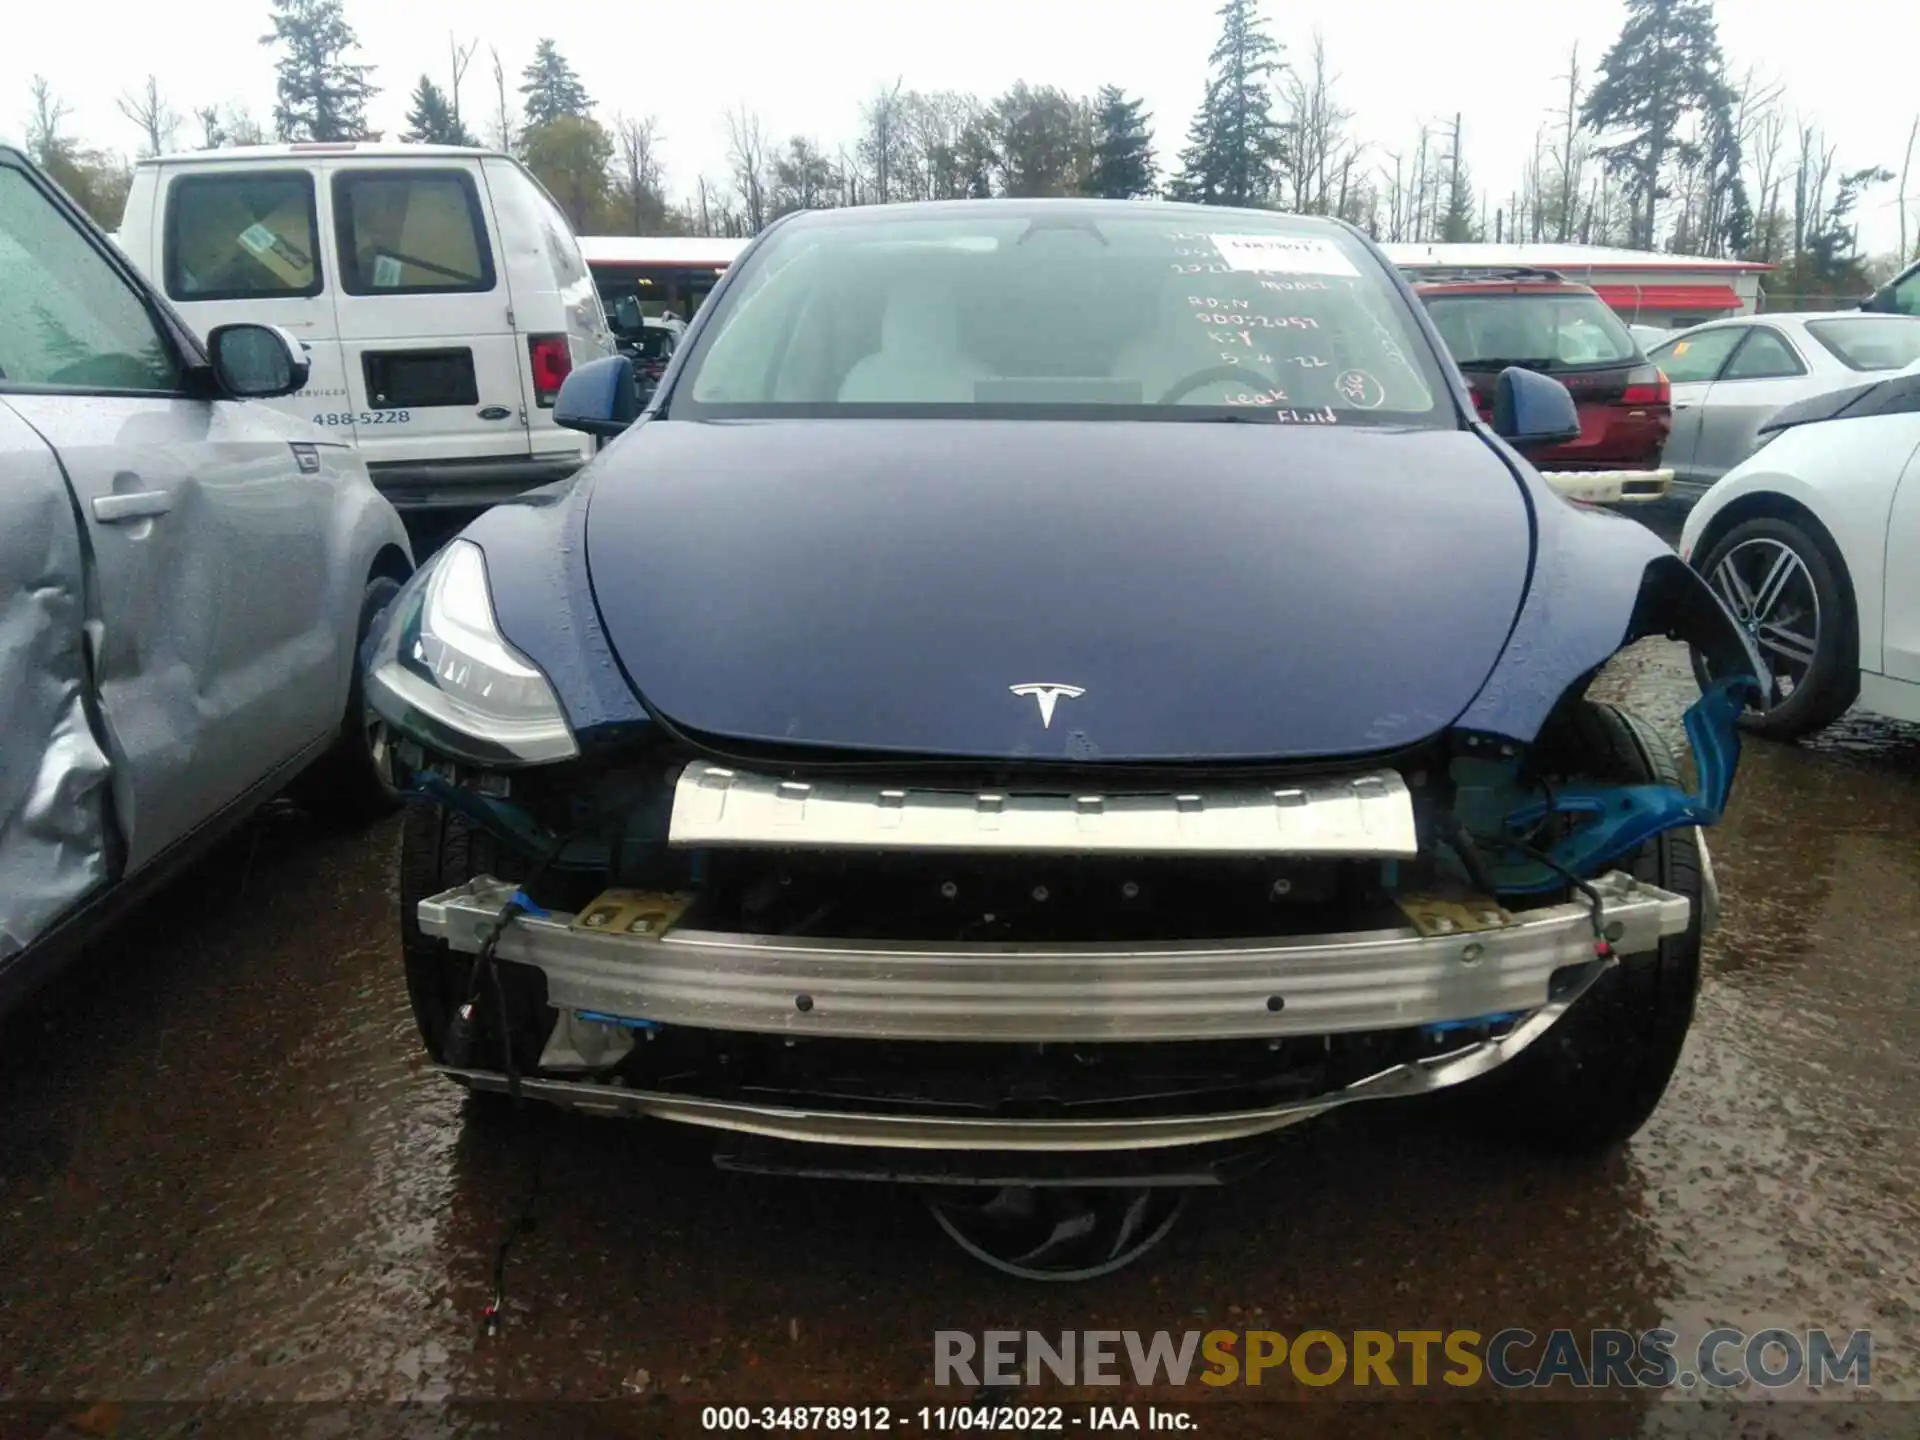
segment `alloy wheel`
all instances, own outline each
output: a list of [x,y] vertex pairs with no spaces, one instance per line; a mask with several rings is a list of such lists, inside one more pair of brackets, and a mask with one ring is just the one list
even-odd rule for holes
[[1817,588],[1804,560],[1791,546],[1774,538],[1757,538],[1745,541],[1726,553],[1710,573],[1713,587],[1762,652],[1774,677],[1767,709],[1787,702],[1807,681],[1818,655],[1822,618]]

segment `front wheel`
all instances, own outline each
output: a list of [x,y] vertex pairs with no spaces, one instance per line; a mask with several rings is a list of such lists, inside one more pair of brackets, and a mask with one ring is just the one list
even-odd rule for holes
[[[483,875],[515,883],[525,877],[525,866],[469,820],[423,799],[408,800],[402,827],[400,878],[400,938],[409,1000],[425,1050],[435,1063],[452,1063],[463,1058],[449,1053],[448,1041],[455,1010],[470,997],[479,999],[474,1048],[463,1061],[487,1069],[506,1069],[505,1037],[510,1034],[515,1065],[523,1075],[536,1069],[550,1021],[539,971],[504,961],[497,962],[502,986],[486,985],[476,998],[471,993],[477,978],[473,957],[423,932],[418,922],[419,902]],[[505,999],[506,1023],[502,1024],[500,1001]]]
[[1748,710],[1740,723],[1750,732],[1775,740],[1794,740],[1825,727],[1845,712],[1859,695],[1857,624],[1847,587],[1828,543],[1791,519],[1764,517],[1742,522],[1720,538],[1698,564],[1700,572],[1753,639],[1772,673],[1773,684],[1764,704]]
[[391,814],[399,805],[399,795],[393,783],[386,728],[366,703],[359,654],[374,623],[399,591],[399,582],[387,576],[372,575],[364,588],[355,628],[353,669],[346,710],[334,745],[301,779],[294,794],[311,810],[334,822],[352,825],[366,824]]
[[[1619,957],[1559,1021],[1510,1062],[1462,1092],[1476,1104],[1476,1118],[1496,1134],[1554,1151],[1596,1151],[1626,1140],[1646,1122],[1665,1092],[1691,1024],[1699,981],[1703,907],[1707,890],[1699,831],[1688,828],[1662,832],[1620,865],[1640,879],[1688,898],[1692,911],[1687,931],[1662,940],[1656,951]],[[1628,710],[1582,699],[1557,711],[1537,743],[1546,772],[1565,779],[1630,784],[1679,784],[1678,767],[1670,747]]]

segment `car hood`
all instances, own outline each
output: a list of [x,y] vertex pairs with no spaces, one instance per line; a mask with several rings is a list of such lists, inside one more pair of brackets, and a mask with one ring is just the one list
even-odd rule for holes
[[1394,750],[1441,731],[1469,705],[1499,657],[1524,596],[1532,555],[1532,513],[1520,481],[1474,432],[1192,423],[788,420],[644,423],[594,466],[586,529],[588,570],[603,626],[620,663],[651,709],[690,732],[745,741],[956,757],[1139,760],[1291,759]]

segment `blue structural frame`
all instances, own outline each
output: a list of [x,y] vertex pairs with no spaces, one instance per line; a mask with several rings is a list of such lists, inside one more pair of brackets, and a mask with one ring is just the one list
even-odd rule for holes
[[1513,867],[1513,882],[1500,884],[1501,893],[1538,893],[1563,887],[1566,874],[1588,877],[1661,833],[1677,827],[1713,825],[1720,819],[1730,794],[1740,752],[1738,720],[1756,683],[1745,675],[1715,680],[1685,714],[1684,725],[1695,758],[1700,790],[1692,796],[1669,784],[1570,786],[1510,811],[1505,819],[1506,833],[1514,838],[1532,832],[1552,813],[1587,817],[1588,821],[1554,844],[1547,853],[1552,862]]

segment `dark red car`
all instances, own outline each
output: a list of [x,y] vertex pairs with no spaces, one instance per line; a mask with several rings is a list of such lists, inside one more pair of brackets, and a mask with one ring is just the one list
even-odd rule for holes
[[1671,392],[1665,373],[1649,362],[1629,330],[1593,289],[1543,269],[1485,272],[1429,270],[1407,272],[1409,278],[1467,380],[1482,418],[1491,419],[1493,381],[1504,368],[1518,366],[1549,374],[1567,387],[1579,407],[1581,438],[1531,457],[1542,472],[1657,471],[1671,424]]

